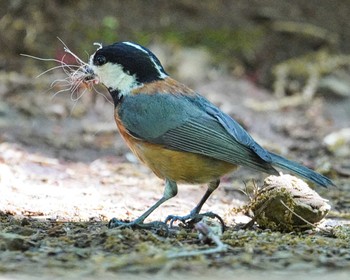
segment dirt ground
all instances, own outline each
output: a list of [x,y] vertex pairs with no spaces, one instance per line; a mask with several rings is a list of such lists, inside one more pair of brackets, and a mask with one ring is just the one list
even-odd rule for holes
[[[1,54],[0,73],[0,279],[91,279],[102,278],[155,279],[199,279],[228,278],[255,279],[268,278],[348,279],[350,269],[350,137],[344,129],[350,125],[349,65],[347,56],[340,56],[347,47],[350,30],[346,9],[335,20],[323,21],[325,11],[335,14],[325,1],[324,6],[317,3],[298,1],[283,8],[267,1],[237,1],[233,15],[230,11],[232,1],[220,1],[220,6],[213,6],[211,1],[203,1],[203,6],[195,7],[188,1],[171,1],[159,6],[159,19],[154,17],[151,5],[141,9],[137,0],[116,9],[116,18],[105,16],[101,27],[96,17],[108,14],[110,0],[96,8],[88,1],[65,2],[60,5],[53,1],[43,7],[39,0],[26,8],[9,0],[7,15],[0,17],[0,31],[6,30],[0,41],[5,47]],[[146,42],[164,63],[170,74],[191,86],[240,122],[259,143],[267,149],[299,162],[331,178],[337,186],[326,189],[315,186],[311,187],[331,205],[331,210],[317,227],[303,232],[281,232],[261,228],[258,224],[246,229],[240,228],[252,219],[236,211],[250,201],[242,190],[252,190],[254,185],[261,186],[267,175],[242,168],[224,177],[220,186],[203,207],[203,211],[211,211],[221,216],[228,227],[223,234],[214,234],[226,248],[220,252],[216,243],[204,238],[199,229],[187,229],[178,224],[168,235],[147,230],[107,229],[110,218],[133,220],[159,199],[163,190],[163,182],[137,161],[120,138],[113,117],[113,109],[107,92],[100,88],[98,92],[86,92],[81,96],[65,91],[57,84],[50,89],[52,82],[66,77],[59,70],[34,78],[54,65],[17,56],[22,52],[45,57],[62,55],[62,46],[55,36],[65,37],[84,59],[84,50],[102,36],[105,41],[113,40],[115,28],[119,32],[117,37]],[[170,214],[187,215],[205,192],[206,186],[180,185],[178,195],[160,207],[147,220],[162,221]],[[307,49],[313,63],[324,52],[313,51],[331,42],[332,35],[344,38],[343,45],[331,46],[336,52],[325,56],[326,62],[334,68],[320,70],[321,80],[315,89],[312,80],[295,70],[307,60],[300,55]],[[292,58],[287,64],[291,78],[287,78],[286,90],[287,98],[273,94],[272,64]],[[313,34],[299,31],[314,26],[339,30],[339,34],[324,34],[322,29],[306,29]],[[303,87],[316,94],[306,102],[300,97]],[[293,25],[289,21],[296,18],[310,20],[310,25]],[[214,232],[218,227],[217,220],[208,220],[208,224]],[[228,24],[236,27],[234,34],[226,33]],[[171,29],[178,21],[182,19],[178,33]],[[78,24],[74,15],[77,8],[81,11]],[[334,132],[332,146],[325,140]],[[190,38],[194,41],[188,46],[182,42]],[[228,36],[215,37],[213,30]],[[222,45],[224,41],[231,46],[230,52]],[[233,35],[241,40],[228,41]],[[226,60],[235,64],[222,66]],[[214,16],[218,21],[207,21]],[[145,29],[156,31],[145,34]],[[128,17],[128,8],[134,12]],[[218,55],[229,55],[224,59]]]

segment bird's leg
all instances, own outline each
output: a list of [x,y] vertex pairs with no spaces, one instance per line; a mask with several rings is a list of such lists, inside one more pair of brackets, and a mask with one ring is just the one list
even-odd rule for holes
[[166,218],[165,223],[171,222],[170,223],[170,227],[172,227],[174,222],[176,221],[180,221],[184,223],[191,224],[193,224],[199,221],[205,216],[207,216],[211,218],[215,218],[219,219],[220,223],[225,227],[225,225],[221,217],[216,214],[212,212],[207,212],[200,214],[199,214],[202,207],[214,190],[216,190],[220,183],[220,180],[215,180],[217,181],[213,181],[208,184],[208,188],[204,195],[194,209],[188,215],[184,216],[180,216],[170,215]]
[[144,223],[144,220],[157,208],[163,203],[177,194],[177,186],[176,182],[167,179],[165,183],[165,187],[164,192],[162,198],[158,201],[138,218],[133,221],[129,222],[124,222],[119,220],[115,218],[112,218],[109,222],[108,227],[111,228],[126,228],[124,227],[136,228],[156,229],[165,228],[166,232],[167,231],[167,227],[166,223],[165,223],[158,221],[148,223]]

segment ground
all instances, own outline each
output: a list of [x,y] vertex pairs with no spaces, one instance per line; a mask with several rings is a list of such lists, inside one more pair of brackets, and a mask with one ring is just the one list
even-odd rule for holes
[[[284,5],[269,1],[220,1],[218,5],[206,0],[199,6],[190,1],[157,1],[157,15],[152,4],[142,7],[139,1],[106,1],[98,6],[89,1],[61,2],[50,1],[44,5],[39,1],[0,1],[8,9],[0,21],[2,51],[0,71],[0,278],[27,279],[90,279],[112,277],[163,279],[239,277],[245,279],[273,278],[347,279],[350,269],[350,161],[349,136],[341,136],[342,129],[349,128],[350,107],[347,54],[350,31],[346,1],[335,4],[328,1],[294,1]],[[224,177],[220,186],[203,207],[203,211],[213,211],[224,219],[228,229],[221,235],[215,235],[225,247],[221,252],[209,253],[217,249],[217,244],[204,239],[200,232],[206,224],[197,225],[197,229],[186,229],[178,226],[168,234],[144,230],[108,229],[107,224],[112,217],[133,220],[161,197],[164,183],[133,157],[119,135],[113,119],[113,106],[103,88],[78,96],[65,91],[56,84],[50,89],[52,82],[66,77],[59,69],[34,78],[55,64],[20,57],[19,53],[60,59],[64,53],[58,35],[85,60],[84,50],[92,53],[96,41],[110,43],[116,40],[133,40],[151,47],[172,76],[191,86],[241,123],[262,146],[329,176],[337,186],[326,189],[311,185],[332,207],[326,218],[315,228],[302,232],[280,232],[255,226],[245,229],[241,227],[251,219],[236,210],[250,201],[243,191],[261,185],[268,175],[243,168]],[[177,196],[164,204],[149,217],[150,221],[163,220],[170,214],[185,215],[194,207],[205,191],[205,185],[181,185]],[[336,141],[331,145],[325,140],[332,132]],[[213,230],[217,228],[217,220],[207,222]],[[325,58],[327,68],[314,57]],[[302,96],[299,92],[311,92],[312,96]]]

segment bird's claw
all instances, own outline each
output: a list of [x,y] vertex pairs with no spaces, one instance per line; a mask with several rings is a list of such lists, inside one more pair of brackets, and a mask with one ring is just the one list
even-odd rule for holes
[[144,223],[137,220],[138,219],[135,220],[130,222],[126,221],[122,221],[115,218],[113,218],[109,221],[108,225],[108,228],[117,228],[121,229],[125,228],[138,229],[145,229],[155,231],[157,234],[162,235],[168,236],[169,230],[169,229],[166,223],[160,221],[156,221],[148,223]]
[[173,224],[175,221],[179,221],[186,225],[187,227],[191,227],[191,228],[197,223],[203,219],[203,217],[208,217],[214,219],[214,218],[218,219],[222,226],[222,230],[224,231],[226,227],[224,222],[222,218],[218,215],[212,212],[206,212],[201,214],[197,213],[190,213],[189,215],[183,216],[169,215],[166,219],[164,223],[167,224],[169,221],[169,227],[173,229]]

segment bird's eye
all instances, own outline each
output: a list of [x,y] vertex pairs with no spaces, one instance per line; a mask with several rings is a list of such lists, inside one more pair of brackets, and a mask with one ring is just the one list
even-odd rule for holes
[[100,66],[106,63],[106,57],[102,55],[99,55],[95,57],[94,62],[95,65]]

